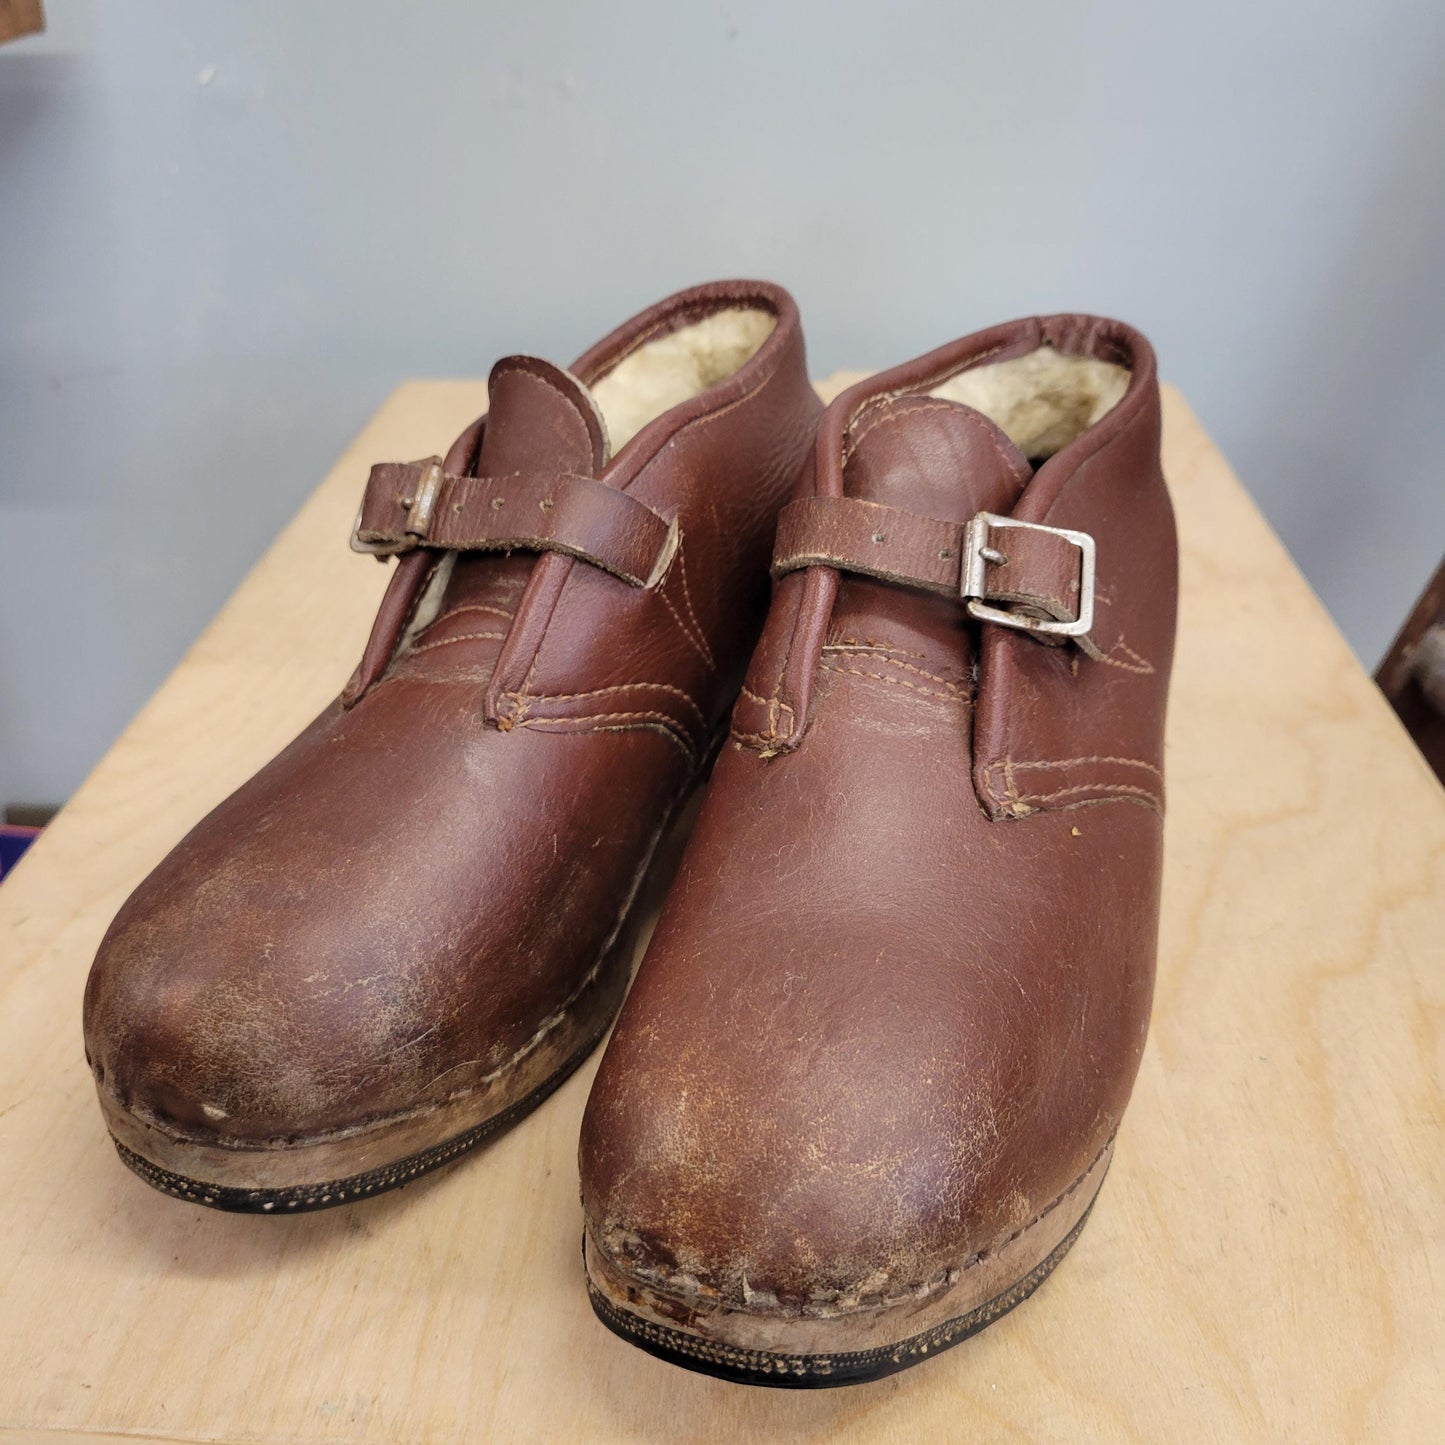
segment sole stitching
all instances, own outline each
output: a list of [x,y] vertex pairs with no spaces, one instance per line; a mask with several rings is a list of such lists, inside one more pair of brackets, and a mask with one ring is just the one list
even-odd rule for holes
[[972,1311],[887,1347],[831,1354],[796,1354],[745,1349],[710,1341],[633,1316],[612,1302],[588,1277],[589,1298],[601,1322],[625,1340],[684,1367],[703,1370],[742,1383],[770,1385],[836,1385],[867,1382],[895,1372],[965,1340],[1013,1309],[1040,1286],[1076,1241],[1093,1208],[1092,1200],[1077,1222],[1048,1255],[1011,1286]]

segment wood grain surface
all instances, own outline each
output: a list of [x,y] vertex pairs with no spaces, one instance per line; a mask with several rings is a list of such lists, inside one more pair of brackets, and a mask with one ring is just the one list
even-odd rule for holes
[[796,1395],[721,1384],[661,1364],[614,1339],[592,1318],[582,1282],[575,1147],[592,1064],[514,1132],[448,1171],[366,1204],[299,1218],[228,1217],[162,1198],[124,1170],[107,1141],[82,1055],[79,999],[94,947],[127,892],[196,819],[265,760],[338,690],[360,652],[385,569],[347,551],[347,530],[370,461],[438,452],[484,404],[478,382],[413,382],[390,399],[4,886],[0,907],[0,1439],[450,1442],[460,1440],[1428,1441],[1445,1437],[1445,795],[1179,395],[1166,396],[1166,462],[1182,530],[1184,596],[1169,738],[1168,856],[1158,992],[1151,1039],[1112,1173],[1078,1246],[1033,1300],[968,1344],[901,1376],[849,1390]]

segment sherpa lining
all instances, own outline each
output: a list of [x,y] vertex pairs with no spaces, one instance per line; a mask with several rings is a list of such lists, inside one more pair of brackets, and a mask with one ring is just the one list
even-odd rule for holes
[[1094,425],[1124,396],[1131,375],[1128,368],[1096,358],[1062,353],[1049,345],[1022,356],[961,371],[932,390],[928,395],[964,404],[989,417],[1005,432],[1026,458],[1042,459],[1053,455]]
[[603,417],[613,453],[619,450],[651,420],[732,375],[756,353],[773,330],[777,319],[772,312],[753,307],[734,307],[717,310],[702,319],[649,340],[623,358],[590,388]]

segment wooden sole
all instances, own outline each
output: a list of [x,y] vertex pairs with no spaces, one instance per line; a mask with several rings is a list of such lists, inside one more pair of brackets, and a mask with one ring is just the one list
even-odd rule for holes
[[826,1388],[870,1382],[911,1367],[968,1339],[1022,1303],[1045,1281],[1082,1232],[1112,1157],[1112,1139],[1077,1182],[1027,1227],[960,1273],[958,1282],[931,1299],[858,1311],[831,1319],[768,1317],[714,1305],[684,1304],[628,1278],[602,1256],[589,1235],[584,1235],[583,1253],[592,1308],[607,1329],[646,1352],[688,1369],[736,1383],[785,1388]]
[[525,1117],[557,1090],[596,1048],[612,1019],[610,1013],[605,1024],[575,1054],[524,1098],[449,1139],[376,1168],[325,1182],[276,1187],[219,1184],[166,1168],[130,1148],[113,1130],[111,1138],[122,1161],[145,1182],[169,1196],[228,1212],[258,1214],[304,1213],[337,1206],[399,1187],[460,1157]]

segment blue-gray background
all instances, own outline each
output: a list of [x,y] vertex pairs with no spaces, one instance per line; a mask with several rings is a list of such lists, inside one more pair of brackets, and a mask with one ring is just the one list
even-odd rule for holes
[[195,3],[48,3],[50,32],[0,48],[0,800],[58,801],[68,795],[387,391],[405,376],[482,374],[499,352],[526,349],[565,361],[632,311],[678,286],[724,274],[768,275],[792,287],[803,307],[814,372],[884,365],[990,322],[1043,309],[1094,309],[1143,326],[1366,663],[1372,666],[1445,545],[1445,7],[1436,0],[1271,0],[822,4]]

